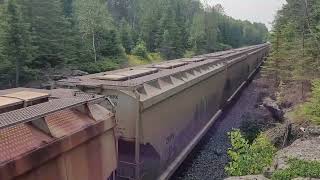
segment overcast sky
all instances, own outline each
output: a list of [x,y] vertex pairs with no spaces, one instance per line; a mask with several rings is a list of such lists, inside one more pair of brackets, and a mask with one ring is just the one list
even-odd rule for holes
[[277,11],[277,10],[281,9],[282,5],[287,1],[284,0],[203,0],[208,2],[211,4],[220,4],[224,7],[226,14],[233,17],[237,19],[246,20],[248,20],[252,22],[260,22],[266,24],[269,29],[271,29],[272,25],[273,24],[271,24]]

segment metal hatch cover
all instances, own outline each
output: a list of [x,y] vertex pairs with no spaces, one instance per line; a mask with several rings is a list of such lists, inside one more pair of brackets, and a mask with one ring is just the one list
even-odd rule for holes
[[178,67],[183,66],[187,64],[187,62],[168,62],[166,63],[159,64],[153,65],[152,66],[153,68],[166,69],[172,69]]
[[0,95],[0,109],[5,108],[11,106],[17,105],[18,104],[22,104],[23,102],[23,100],[13,98],[5,97],[1,97]]
[[158,72],[158,69],[154,68],[141,68],[137,69],[133,69],[125,71],[118,72],[111,74],[104,74],[106,75],[96,77],[96,79],[102,80],[119,81],[123,81],[132,79],[140,77],[151,74]]
[[194,62],[200,62],[205,60],[207,59],[203,57],[199,58],[201,57],[197,58],[190,58],[186,59],[188,58],[184,59],[183,58],[183,62],[189,62],[187,63]]
[[48,93],[44,93],[29,91],[19,91],[21,92],[17,92],[9,94],[3,95],[2,97],[14,98],[19,99],[26,101],[39,100],[37,99],[48,98],[49,96],[49,94]]

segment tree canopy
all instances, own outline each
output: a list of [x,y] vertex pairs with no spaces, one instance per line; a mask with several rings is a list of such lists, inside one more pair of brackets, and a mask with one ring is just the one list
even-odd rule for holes
[[272,32],[270,36],[270,39],[273,45],[273,52],[271,61],[269,61],[269,67],[272,71],[271,72],[276,74],[283,80],[309,80],[315,78],[319,78],[320,58],[319,60],[320,50],[320,1],[316,0],[287,0],[287,4],[278,12],[274,23]]
[[4,86],[14,86],[22,85],[28,81],[45,77],[49,69],[57,69],[63,67],[84,70],[90,72],[96,72],[114,69],[127,64],[127,55],[141,54],[146,58],[149,53],[156,53],[168,60],[188,56],[261,43],[266,41],[268,30],[264,24],[236,20],[226,15],[221,5],[211,6],[204,4],[197,0],[75,0],[52,0],[48,1],[38,0],[5,0],[0,2],[0,83]]

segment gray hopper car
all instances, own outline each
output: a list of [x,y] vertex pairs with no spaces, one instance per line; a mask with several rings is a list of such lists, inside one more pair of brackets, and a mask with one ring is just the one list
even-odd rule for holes
[[263,61],[270,48],[269,43],[255,46],[204,55],[188,59],[180,59],[152,65],[147,65],[63,80],[58,83],[60,87],[69,88],[76,88],[86,92],[106,95],[113,100],[115,106],[116,118],[118,125],[119,147],[119,164],[117,175],[119,179],[146,179],[150,180],[159,179],[168,179],[220,114],[223,107],[236,93],[253,74]]

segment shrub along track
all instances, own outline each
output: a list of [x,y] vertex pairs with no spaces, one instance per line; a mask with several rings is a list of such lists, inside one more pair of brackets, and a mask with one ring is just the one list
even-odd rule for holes
[[257,84],[255,80],[260,78],[260,72],[256,77],[254,81],[247,86],[238,97],[238,99],[235,99],[234,104],[227,109],[219,119],[208,132],[205,136],[183,163],[181,166],[173,176],[170,180],[215,180],[224,179],[226,176],[224,169],[228,162],[228,158],[227,151],[230,146],[230,142],[227,133],[231,131],[234,128],[239,128],[244,118],[240,118],[257,111],[257,104],[262,87]]

